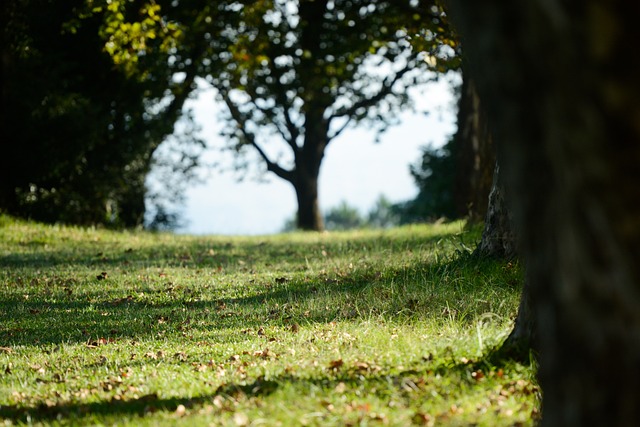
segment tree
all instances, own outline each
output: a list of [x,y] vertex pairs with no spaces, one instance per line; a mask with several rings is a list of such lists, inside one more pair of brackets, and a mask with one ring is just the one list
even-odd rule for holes
[[538,330],[539,380],[543,390],[543,426],[636,425],[640,422],[640,392],[634,380],[640,376],[640,239],[640,128],[638,122],[640,91],[640,62],[635,45],[640,36],[637,21],[640,5],[633,1],[553,3],[535,1],[524,4],[495,1],[484,2],[481,8],[469,0],[453,0],[450,9],[460,31],[466,55],[488,116],[492,134],[504,155],[503,167],[519,234],[519,248],[525,261],[533,318]]
[[454,201],[454,194],[456,167],[454,155],[455,147],[455,139],[450,139],[444,146],[437,148],[430,146],[424,147],[420,161],[410,166],[410,172],[418,188],[418,194],[414,199],[398,204],[397,209],[400,214],[400,223],[409,223],[436,220],[443,217],[451,219],[461,217],[455,212]]
[[395,205],[383,195],[381,194],[376,201],[374,205],[370,210],[367,216],[366,226],[373,228],[387,228],[396,226],[400,224],[400,215]]
[[[198,74],[217,90],[218,97],[227,107],[225,136],[231,148],[241,155],[255,152],[267,170],[290,183],[295,189],[298,204],[297,225],[301,229],[319,230],[324,228],[318,202],[318,177],[327,146],[349,126],[362,121],[383,128],[393,122],[395,113],[409,104],[407,89],[430,79],[428,68],[443,70],[455,61],[455,43],[449,35],[442,11],[430,2],[400,1],[320,0],[264,0],[255,2],[156,2],[168,22],[181,29],[184,35],[177,45],[204,44],[207,54],[200,59],[171,53],[170,61],[177,64],[197,64]],[[414,42],[419,48],[411,49]]]
[[365,222],[357,208],[348,205],[346,201],[342,201],[340,204],[332,208],[325,214],[324,218],[327,230],[345,230],[359,228],[364,226]]
[[0,130],[3,142],[12,152],[0,158],[0,208],[12,214],[52,222],[116,225],[134,227],[142,223],[145,210],[145,178],[150,168],[153,152],[165,136],[173,131],[173,124],[181,114],[182,106],[194,77],[189,75],[179,83],[173,80],[175,70],[157,61],[159,56],[149,55],[143,59],[146,68],[155,68],[153,79],[129,75],[113,66],[111,58],[103,50],[104,42],[98,34],[102,21],[91,15],[78,22],[78,9],[84,4],[80,1],[61,3],[49,0],[9,1],[2,3],[2,90],[0,102],[2,106]]
[[476,249],[476,254],[481,256],[507,259],[511,259],[517,257],[517,241],[513,224],[512,212],[508,202],[504,181],[504,174],[500,172],[500,166],[496,161],[491,190],[489,195],[487,204],[485,222],[481,240]]
[[443,217],[451,219],[466,218],[469,223],[476,223],[484,219],[487,213],[488,199],[492,186],[493,171],[495,166],[495,156],[493,143],[489,133],[475,85],[462,66],[462,84],[459,90],[457,121],[457,130],[442,148],[425,147],[420,162],[410,166],[410,171],[418,187],[419,192],[416,198],[398,206],[404,223],[437,219]]
[[453,210],[456,217],[466,217],[470,223],[476,223],[482,221],[487,213],[488,199],[492,186],[495,163],[495,151],[493,141],[489,132],[475,83],[463,65],[462,70],[462,84],[458,103],[457,124],[457,130],[453,137],[452,150],[454,175],[453,192]]

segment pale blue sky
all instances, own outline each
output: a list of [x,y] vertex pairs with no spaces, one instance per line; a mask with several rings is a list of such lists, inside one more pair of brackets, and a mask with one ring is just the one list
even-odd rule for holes
[[[407,113],[403,114],[400,125],[390,128],[382,137],[380,143],[374,143],[375,135],[369,130],[357,128],[347,130],[332,142],[327,149],[320,173],[320,208],[325,210],[338,204],[343,200],[366,214],[382,193],[393,202],[408,200],[416,195],[417,189],[409,171],[409,165],[419,160],[422,147],[428,144],[442,145],[455,129],[454,101],[450,79],[456,80],[456,75],[430,84],[419,93],[415,91],[414,95],[418,109],[429,111],[428,115]],[[292,217],[296,210],[295,194],[291,185],[274,176],[265,175],[262,183],[251,180],[237,181],[237,174],[202,169],[207,181],[203,184],[194,184],[187,192],[183,215],[187,225],[177,232],[194,234],[243,235],[270,234],[280,232],[286,219]],[[205,158],[209,161],[225,164],[231,162],[215,149],[224,143],[218,135],[220,127],[216,111],[220,108],[214,101],[212,91],[204,91],[194,100],[189,101],[189,107],[194,109],[196,120],[202,128],[201,134],[210,146]]]

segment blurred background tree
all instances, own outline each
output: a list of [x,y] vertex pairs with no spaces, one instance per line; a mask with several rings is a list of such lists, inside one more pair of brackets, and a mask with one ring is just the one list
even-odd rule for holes
[[[162,230],[180,224],[176,212],[188,179],[193,179],[203,142],[198,139],[196,127],[183,107],[189,95],[196,92],[196,79],[217,89],[218,97],[227,106],[225,135],[230,149],[238,154],[238,166],[251,164],[251,154],[268,170],[292,184],[298,199],[297,228],[319,230],[325,225],[318,203],[318,175],[327,145],[346,128],[361,123],[383,130],[397,121],[397,112],[412,106],[407,90],[435,77],[430,71],[442,72],[460,68],[460,48],[442,10],[431,2],[403,1],[310,1],[206,2],[202,0],[140,2],[80,0],[60,4],[50,0],[12,1],[2,3],[3,40],[1,133],[4,141],[15,150],[1,161],[0,210],[40,220],[133,227],[140,225],[145,217],[145,199],[150,209],[146,213],[149,227]],[[483,218],[485,191],[473,183],[478,171],[494,170],[478,153],[483,145],[473,88],[465,78],[461,92],[457,134],[443,148],[426,148],[420,161],[410,168],[420,191],[415,200],[395,206],[377,205],[377,218],[363,218],[364,223],[381,225],[441,218]],[[174,135],[180,152],[168,153],[157,148],[172,133],[179,119],[183,135]],[[151,183],[146,178],[154,162],[161,178]]]
[[[2,51],[1,136],[8,153],[0,158],[0,209],[12,214],[43,221],[133,227],[141,225],[145,214],[146,176],[151,166],[153,153],[165,136],[172,133],[174,124],[181,115],[182,107],[194,78],[175,80],[176,70],[152,56],[145,57],[146,67],[155,70],[152,77],[132,76],[113,66],[112,58],[104,52],[104,41],[100,35],[102,20],[96,16],[90,16],[77,23],[78,12],[85,4],[81,1],[59,2],[46,0],[8,1],[2,3]],[[198,144],[198,140],[190,139],[189,144]]]
[[[224,137],[229,141],[229,148],[238,154],[238,167],[252,163],[247,156],[254,155],[266,170],[294,186],[298,204],[297,225],[301,229],[322,230],[323,223],[318,202],[318,176],[327,145],[347,127],[364,122],[381,130],[396,122],[397,113],[411,105],[407,89],[433,79],[428,70],[444,71],[457,66],[456,43],[448,29],[443,11],[433,3],[412,1],[263,0],[255,2],[243,2],[155,1],[155,15],[162,14],[161,24],[172,31],[154,34],[154,38],[175,46],[167,52],[167,61],[179,67],[195,66],[200,77],[216,90],[219,100],[226,105]],[[131,21],[126,18],[130,8],[140,6],[112,2],[103,6],[106,25],[107,44],[115,62],[128,69],[142,70],[139,56],[129,52],[147,52],[148,46],[143,28],[145,20]],[[199,57],[191,56],[188,51],[207,52]]]

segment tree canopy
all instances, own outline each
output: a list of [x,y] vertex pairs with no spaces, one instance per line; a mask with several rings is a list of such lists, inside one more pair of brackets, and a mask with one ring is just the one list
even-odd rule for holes
[[[213,4],[198,1],[154,2],[154,13],[146,5],[139,9],[144,19],[128,20],[132,13],[125,3],[110,3],[104,16],[108,47],[116,62],[141,74],[153,74],[154,68],[144,68],[140,61],[150,53],[166,50],[168,63],[179,69],[194,68],[196,73],[217,90],[218,97],[226,106],[226,126],[223,132],[231,148],[239,154],[256,153],[267,170],[292,184],[297,194],[299,227],[305,229],[322,229],[323,225],[318,205],[318,177],[326,146],[350,125],[363,122],[383,128],[393,122],[397,112],[409,106],[408,88],[433,78],[426,70],[443,70],[457,65],[458,58],[455,54],[456,43],[450,35],[443,12],[431,2],[403,1],[311,0],[263,0],[259,1],[224,1]],[[113,15],[121,21],[115,26]],[[122,54],[134,50],[138,55]],[[150,15],[163,17],[150,20]]]
[[[12,214],[53,222],[139,226],[144,217],[145,178],[149,170],[153,152],[165,136],[172,133],[175,121],[182,113],[182,106],[192,79],[174,80],[176,71],[166,64],[155,67],[153,77],[133,76],[114,66],[112,58],[104,51],[104,39],[99,35],[104,20],[89,14],[80,21],[78,11],[85,7],[81,1],[63,3],[47,0],[24,1],[7,1],[2,3],[2,109],[0,130],[7,152],[1,159],[0,208]],[[148,56],[147,62],[156,61],[160,58]]]

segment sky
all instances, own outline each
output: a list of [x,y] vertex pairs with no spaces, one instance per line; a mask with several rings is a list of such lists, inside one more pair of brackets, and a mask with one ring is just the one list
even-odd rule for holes
[[[321,210],[325,211],[343,201],[357,208],[365,215],[382,194],[392,202],[406,201],[416,196],[417,189],[408,167],[420,159],[422,147],[428,145],[441,146],[455,130],[455,102],[451,87],[458,77],[453,74],[412,93],[419,111],[427,111],[429,114],[404,112],[400,118],[402,122],[386,131],[376,144],[373,131],[357,127],[346,130],[328,145],[321,168],[319,180],[319,201]],[[199,172],[204,182],[191,184],[186,193],[186,202],[181,212],[185,225],[175,231],[182,234],[213,235],[262,235],[280,233],[286,220],[292,218],[296,211],[295,192],[290,184],[268,173],[256,180],[256,173],[239,182],[239,175],[229,171],[223,172],[219,168],[203,167]],[[189,101],[186,107],[193,109],[196,121],[201,128],[200,135],[207,143],[208,147],[204,155],[205,163],[228,164],[231,160],[218,150],[225,143],[218,134],[221,128],[218,112],[221,107],[214,99],[214,91],[204,89],[196,98]]]

